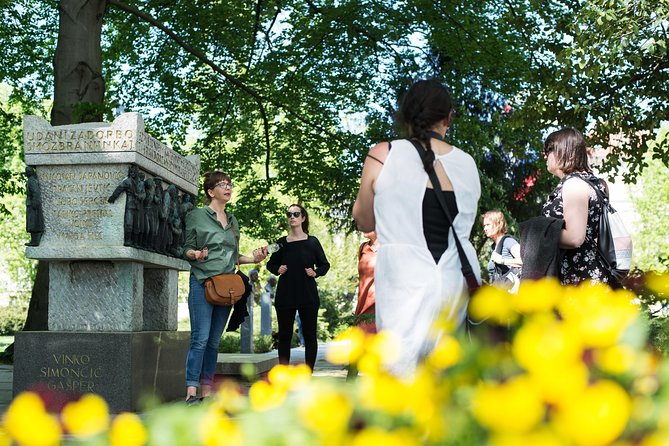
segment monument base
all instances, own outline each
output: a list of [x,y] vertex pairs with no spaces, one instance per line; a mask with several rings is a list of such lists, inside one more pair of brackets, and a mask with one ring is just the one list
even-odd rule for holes
[[50,393],[60,399],[74,399],[85,393],[97,393],[106,400],[112,412],[144,410],[143,403],[150,400],[171,401],[182,398],[185,393],[185,361],[189,344],[189,332],[169,331],[125,332],[59,332],[45,331],[41,332],[16,332],[13,384],[13,396],[23,391],[30,390]]

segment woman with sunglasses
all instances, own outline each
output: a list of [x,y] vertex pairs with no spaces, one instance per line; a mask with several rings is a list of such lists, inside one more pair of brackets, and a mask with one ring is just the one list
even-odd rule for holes
[[309,234],[309,220],[307,210],[299,204],[292,204],[287,211],[289,234],[276,241],[282,248],[271,255],[266,268],[273,274],[279,276],[274,304],[277,316],[279,341],[278,352],[280,364],[289,364],[294,322],[297,312],[301,318],[305,348],[305,362],[313,370],[317,354],[317,318],[320,302],[315,278],[326,274],[330,266],[319,240]]
[[[432,79],[415,82],[403,97],[399,110],[399,122],[406,127],[409,139],[379,143],[369,151],[364,164],[359,192],[353,210],[358,229],[366,232],[375,230],[379,241],[375,274],[376,323],[379,330],[387,330],[399,339],[399,359],[384,365],[397,376],[412,376],[418,362],[433,349],[435,337],[432,333],[434,323],[441,313],[456,327],[464,320],[467,304],[468,290],[455,240],[456,236],[463,247],[463,254],[472,268],[476,280],[480,282],[478,255],[468,238],[476,218],[481,188],[476,163],[470,155],[444,140],[454,115],[454,105],[449,92],[438,80]],[[441,196],[429,177],[433,172],[440,183]],[[444,207],[452,218],[451,224]],[[442,208],[440,195],[445,202]]]
[[[236,217],[225,209],[231,198],[233,185],[229,175],[219,171],[205,173],[203,186],[206,206],[191,210],[186,217],[186,239],[184,247],[184,255],[191,265],[188,302],[191,328],[191,340],[186,362],[186,404],[195,404],[211,393],[220,340],[233,306],[215,306],[206,301],[203,282],[209,277],[224,273],[234,273],[237,264],[248,264],[261,262],[267,255],[266,248],[257,248],[251,256],[240,255],[239,250],[240,229]],[[200,398],[196,396],[200,387]]]
[[542,210],[542,215],[565,220],[559,239],[559,247],[562,251],[558,276],[562,284],[578,284],[586,280],[595,282],[612,283],[613,279],[597,250],[599,223],[603,205],[594,189],[596,186],[604,197],[608,195],[606,183],[596,177],[589,166],[585,139],[580,131],[572,128],[566,128],[550,133],[544,144],[544,153],[548,171],[560,179],[558,185],[550,195]]

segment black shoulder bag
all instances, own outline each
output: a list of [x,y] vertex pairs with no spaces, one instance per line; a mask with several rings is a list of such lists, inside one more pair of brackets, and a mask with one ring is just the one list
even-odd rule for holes
[[[431,181],[437,198],[449,222],[454,235],[454,239],[461,264],[461,270],[466,282],[469,292],[470,297],[480,288],[480,284],[477,279],[461,244],[458,236],[454,228],[453,220],[448,209],[441,185],[434,169],[427,173]],[[410,140],[418,152],[419,156],[422,161],[425,149],[420,143],[415,140]]]

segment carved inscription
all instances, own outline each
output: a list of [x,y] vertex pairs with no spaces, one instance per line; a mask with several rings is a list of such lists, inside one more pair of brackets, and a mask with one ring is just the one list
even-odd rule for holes
[[56,128],[49,130],[24,131],[25,154],[55,154],[134,151],[192,183],[197,185],[199,173],[198,169],[195,165],[179,154],[145,132],[128,129],[92,129],[84,130]]
[[96,386],[103,377],[103,372],[101,367],[91,364],[91,360],[89,355],[81,354],[51,354],[48,365],[40,368],[40,372],[39,376],[46,381],[48,388],[52,390],[76,392],[96,392]]
[[55,129],[46,131],[25,131],[25,153],[70,153],[112,151],[127,151],[134,150],[135,136],[133,130],[126,130],[100,129],[94,130]]
[[80,240],[89,241],[104,240],[104,227],[103,222],[114,215],[107,201],[107,197],[125,175],[121,169],[110,166],[67,168],[54,167],[45,169],[40,178],[48,194],[46,198],[50,201],[48,208],[52,210],[46,216],[49,225],[53,228],[56,239],[62,242],[66,242]]

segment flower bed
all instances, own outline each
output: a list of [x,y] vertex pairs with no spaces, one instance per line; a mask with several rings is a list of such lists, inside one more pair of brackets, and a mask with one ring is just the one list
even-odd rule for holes
[[[171,403],[147,412],[141,417],[126,413],[111,418],[103,399],[91,394],[67,405],[58,418],[46,412],[38,396],[29,392],[19,395],[6,412],[0,437],[0,444],[42,445],[73,444],[108,445],[366,445],[576,445],[580,446],[621,445],[653,446],[669,444],[669,363],[647,345],[647,324],[632,292],[593,285],[562,287],[549,280],[523,283],[517,296],[492,287],[483,288],[470,302],[470,318],[484,322],[453,334],[449,323],[442,320],[436,330],[435,347],[411,379],[399,379],[384,372],[383,364],[395,358],[401,345],[386,332],[371,336],[354,327],[341,334],[327,356],[330,362],[355,365],[361,374],[355,381],[311,380],[307,366],[277,366],[269,372],[268,379],[254,383],[245,397],[235,385],[225,382],[211,401],[193,408]],[[647,283],[659,295],[668,296],[669,276],[653,276]]]

